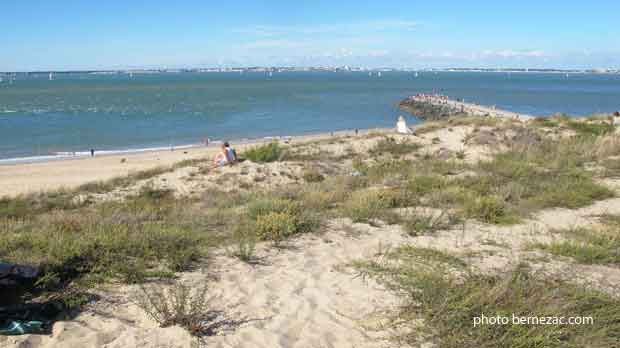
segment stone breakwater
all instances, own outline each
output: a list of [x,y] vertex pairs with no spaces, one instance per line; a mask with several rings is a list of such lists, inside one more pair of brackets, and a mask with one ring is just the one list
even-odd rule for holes
[[432,94],[419,94],[414,96],[411,96],[400,102],[399,106],[403,109],[420,118],[426,120],[435,120],[449,117],[462,116],[477,116],[498,117],[522,120],[527,120],[535,118],[535,116],[529,115],[498,109],[494,106],[486,106],[469,103],[459,100],[454,100],[442,95]]

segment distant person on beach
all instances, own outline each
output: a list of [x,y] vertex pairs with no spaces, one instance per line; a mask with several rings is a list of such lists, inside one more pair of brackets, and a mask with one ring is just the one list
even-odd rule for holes
[[90,149],[91,157],[94,157],[95,153],[95,150],[94,149]]

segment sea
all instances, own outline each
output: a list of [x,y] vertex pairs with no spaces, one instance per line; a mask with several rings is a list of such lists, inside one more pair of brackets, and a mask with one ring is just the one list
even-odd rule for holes
[[[0,164],[45,160],[85,155],[93,148],[99,153],[115,153],[167,148],[180,148],[202,143],[207,137],[212,141],[255,139],[357,129],[393,127],[399,115],[406,115],[397,107],[400,100],[418,93],[438,93],[525,114],[544,116],[561,113],[577,116],[611,112],[620,109],[620,74],[592,74],[460,72],[384,72],[380,73],[312,71],[272,73],[259,72],[115,74],[98,74],[78,73],[49,75],[40,73],[20,74],[10,78],[5,74],[0,83]],[[410,115],[409,122],[413,124],[421,121]]]

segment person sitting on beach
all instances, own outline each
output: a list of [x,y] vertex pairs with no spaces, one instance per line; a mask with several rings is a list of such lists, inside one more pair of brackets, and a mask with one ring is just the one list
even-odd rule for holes
[[224,142],[221,146],[220,150],[215,156],[213,160],[213,167],[222,167],[228,164],[232,164],[232,163],[229,159],[228,151],[226,146]]
[[396,129],[398,133],[405,134],[413,134],[413,132],[407,125],[404,117],[403,116],[399,116]]
[[232,164],[236,163],[237,159],[237,157],[235,149],[231,147],[229,143],[228,142],[224,142],[224,145],[226,150],[227,158],[230,164]]

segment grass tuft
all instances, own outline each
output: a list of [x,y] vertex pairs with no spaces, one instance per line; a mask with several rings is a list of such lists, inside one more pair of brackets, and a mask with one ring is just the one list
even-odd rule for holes
[[276,141],[268,144],[252,148],[245,151],[242,155],[242,157],[256,163],[262,163],[280,161],[284,153],[284,149]]

